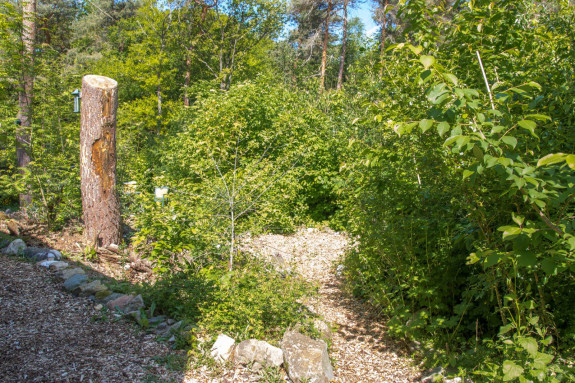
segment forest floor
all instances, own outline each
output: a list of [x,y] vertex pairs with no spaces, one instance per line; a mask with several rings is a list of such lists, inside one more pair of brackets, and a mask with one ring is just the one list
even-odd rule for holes
[[[63,293],[56,282],[39,266],[12,260],[2,256],[0,260],[0,299],[3,309],[0,313],[0,331],[9,335],[0,342],[0,376],[14,376],[14,381],[79,381],[118,382],[137,381],[194,383],[255,382],[260,380],[258,373],[252,373],[245,368],[228,366],[217,371],[206,367],[175,371],[168,369],[169,361],[182,359],[185,355],[169,349],[166,345],[155,342],[151,336],[137,330],[130,323],[101,321],[93,303],[84,298],[79,298]],[[387,336],[384,323],[368,305],[350,296],[343,287],[340,260],[351,242],[345,234],[326,229],[302,229],[291,235],[267,235],[243,238],[243,250],[260,254],[284,269],[292,269],[317,285],[319,294],[305,304],[310,310],[319,314],[332,329],[330,356],[334,364],[335,382],[349,383],[364,382],[413,382],[420,378],[420,374],[405,353],[405,347]],[[113,254],[105,255],[98,262],[82,259],[80,230],[72,228],[56,233],[50,233],[42,228],[24,225],[26,236],[31,239],[29,245],[59,249],[98,273],[112,278],[136,281],[150,278],[148,274],[127,267],[131,260]]]

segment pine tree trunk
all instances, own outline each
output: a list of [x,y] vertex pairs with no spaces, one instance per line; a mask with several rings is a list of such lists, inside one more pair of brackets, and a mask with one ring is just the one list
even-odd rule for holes
[[328,3],[325,21],[325,29],[322,53],[322,57],[320,75],[320,90],[322,93],[325,88],[324,83],[325,85],[325,77],[327,57],[327,51],[329,39],[329,31],[330,17],[333,4],[331,0]]
[[345,64],[346,47],[347,39],[347,21],[348,23],[347,10],[348,0],[344,0],[343,6],[344,14],[343,26],[342,47],[342,51],[340,61],[340,65],[338,77],[337,89],[339,90],[342,88],[343,80],[343,76]]
[[116,113],[118,101],[117,84],[115,80],[102,76],[88,75],[83,78],[82,85],[81,127],[80,138],[80,160],[82,203],[86,239],[97,246],[107,246],[111,244],[120,244],[121,238],[121,221],[119,200],[116,193]]
[[[17,130],[16,135],[16,141],[17,166],[22,169],[26,169],[31,161],[29,150],[31,137],[30,130],[32,123],[32,107],[34,76],[33,70],[34,62],[34,46],[36,34],[36,0],[23,1],[23,25],[22,40],[23,44],[22,61],[22,76],[20,82],[19,99],[19,109],[18,118],[20,121],[20,126]],[[25,207],[31,203],[31,195],[29,191],[20,195],[20,206]]]

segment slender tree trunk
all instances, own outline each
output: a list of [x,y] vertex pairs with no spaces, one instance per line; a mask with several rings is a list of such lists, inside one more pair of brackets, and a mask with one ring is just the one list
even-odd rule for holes
[[325,77],[327,57],[327,51],[329,39],[329,30],[330,18],[333,5],[331,0],[327,2],[328,4],[325,21],[324,25],[325,25],[324,37],[322,53],[322,57],[320,75],[320,90],[322,93],[325,88]]
[[188,55],[186,61],[186,70],[184,78],[184,87],[185,85],[184,94],[184,106],[189,106],[190,104],[188,91],[190,83],[191,75],[191,54],[193,48],[191,44],[188,50]]
[[337,89],[340,90],[343,84],[343,76],[345,64],[346,47],[347,39],[347,29],[348,19],[347,10],[348,0],[344,0],[343,5],[344,16],[343,25],[342,47],[342,51],[340,61],[340,65],[338,77]]
[[[31,138],[30,129],[32,125],[32,108],[34,77],[33,67],[34,65],[34,46],[36,35],[36,0],[23,1],[23,26],[22,41],[23,45],[22,60],[22,73],[20,81],[18,119],[21,121],[16,133],[16,143],[17,165],[23,173],[31,161],[30,152],[30,142]],[[31,195],[29,190],[20,195],[20,206],[25,207],[31,203]]]
[[89,75],[83,78],[82,85],[81,127],[80,138],[80,160],[82,203],[86,239],[97,246],[107,246],[111,244],[120,244],[121,238],[121,225],[120,206],[116,191],[116,114],[118,101],[117,82],[109,77]]
[[383,5],[382,27],[380,41],[380,71],[379,75],[380,79],[383,77],[384,61],[385,48],[386,34],[386,26],[387,22],[386,17],[387,12],[388,2],[387,0],[384,0]]

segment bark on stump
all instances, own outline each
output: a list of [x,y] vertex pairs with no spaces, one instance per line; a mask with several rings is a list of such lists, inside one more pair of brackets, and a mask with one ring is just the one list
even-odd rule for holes
[[80,138],[80,158],[82,205],[86,239],[96,246],[107,246],[113,243],[118,245],[121,240],[121,225],[120,206],[116,191],[116,115],[118,99],[117,84],[115,80],[102,76],[88,75],[83,77],[82,84],[81,127]]

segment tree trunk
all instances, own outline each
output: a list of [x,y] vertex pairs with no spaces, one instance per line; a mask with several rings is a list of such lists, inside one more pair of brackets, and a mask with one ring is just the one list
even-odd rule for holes
[[327,62],[327,51],[329,39],[329,31],[330,17],[333,4],[332,5],[332,0],[328,1],[328,5],[326,13],[325,24],[325,30],[322,53],[322,57],[320,75],[320,90],[322,93],[325,88],[324,83],[325,85],[326,60]]
[[348,23],[347,10],[348,0],[344,0],[343,5],[344,15],[343,26],[342,47],[342,51],[340,61],[340,65],[338,77],[337,89],[339,90],[342,88],[343,80],[343,76],[345,64],[346,47],[347,39],[347,21]]
[[86,239],[95,245],[105,247],[111,244],[120,244],[121,238],[121,221],[119,200],[116,193],[116,113],[118,101],[117,84],[115,80],[102,76],[88,75],[83,78],[82,85],[81,125],[80,140],[80,160],[82,203]]
[[[22,169],[21,172],[24,173],[23,169],[27,168],[31,160],[29,151],[31,138],[30,131],[32,124],[32,107],[34,76],[33,68],[34,62],[34,46],[36,34],[36,0],[23,1],[23,25],[22,40],[23,44],[22,61],[22,75],[20,81],[18,118],[20,121],[20,125],[16,133],[16,142],[17,166]],[[28,191],[20,195],[20,206],[25,207],[31,203],[31,193]]]

